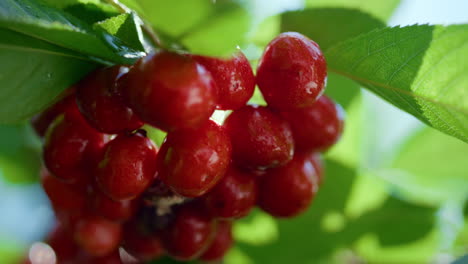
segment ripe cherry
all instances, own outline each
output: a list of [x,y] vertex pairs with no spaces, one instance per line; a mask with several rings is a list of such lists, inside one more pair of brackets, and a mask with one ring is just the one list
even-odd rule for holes
[[104,193],[115,200],[123,200],[132,199],[141,194],[151,183],[154,180],[156,172],[156,163],[157,149],[153,142],[141,133],[139,132],[132,134],[121,134],[111,141],[106,147],[104,156],[97,169],[96,175],[99,186]]
[[311,106],[323,92],[326,82],[327,72],[325,59],[318,45],[314,42],[301,34],[294,32],[287,32],[281,34],[269,43],[264,52],[260,60],[257,71],[257,83],[263,95],[266,102],[272,107],[278,109],[290,109]]
[[55,211],[70,211],[68,212],[78,211],[82,210],[85,206],[86,198],[86,190],[83,186],[77,185],[67,184],[52,176],[46,168],[41,168],[41,179],[42,185]]
[[48,128],[57,117],[67,111],[67,109],[74,108],[76,109],[77,107],[75,99],[75,88],[73,87],[66,90],[58,97],[62,98],[56,103],[47,109],[42,112],[43,113],[38,114],[32,118],[31,123],[36,132],[40,137],[44,137],[46,132]]
[[283,118],[288,121],[292,128],[296,149],[303,151],[323,151],[327,149],[337,142],[343,131],[344,121],[343,111],[339,105],[334,103],[331,99],[324,95],[323,95],[311,106],[287,111],[283,111],[280,113]]
[[260,180],[259,187],[259,195],[258,204],[263,210],[276,217],[292,217],[297,215],[307,209],[317,191],[320,179],[319,172],[314,165],[313,159],[315,158],[313,153],[298,153],[289,163],[282,167],[277,168],[267,172]]
[[213,80],[210,73],[202,66],[189,57],[166,51],[162,51],[148,56],[139,60],[130,71],[125,85],[123,85],[123,95],[127,97],[128,102],[140,118],[151,125],[166,131],[198,127],[208,120],[215,108],[217,99],[216,85]]
[[[94,256],[90,255],[85,252],[81,252],[83,253],[78,257],[74,263],[98,264],[121,264],[125,263],[121,260],[119,250],[117,249],[110,253],[103,256]],[[57,263],[61,264],[61,262]]]
[[76,100],[80,110],[89,123],[96,129],[102,132],[112,134],[130,131],[140,128],[143,124],[133,112],[130,108],[125,105],[122,99],[117,94],[117,85],[118,81],[129,69],[123,66],[114,66],[107,68],[99,69],[93,72],[77,84]]
[[179,209],[174,220],[167,228],[162,231],[162,238],[163,244],[166,249],[168,254],[177,260],[186,261],[195,259],[201,255],[207,248],[211,242],[216,229],[216,222],[201,210],[191,204],[187,204]]
[[126,251],[134,257],[141,261],[148,261],[156,259],[161,257],[166,253],[163,247],[159,236],[155,234],[147,233],[144,232],[138,228],[135,222],[130,222],[124,226],[124,231],[123,246]]
[[94,209],[96,213],[110,220],[115,221],[125,221],[130,219],[136,212],[138,208],[139,204],[139,199],[128,200],[118,201],[113,200],[99,190],[94,190],[93,201]]
[[75,241],[89,254],[93,256],[105,256],[117,249],[121,240],[121,224],[111,221],[99,216],[91,215],[87,215],[78,221],[75,227],[74,236]]
[[89,175],[88,170],[96,159],[101,153],[107,141],[107,136],[99,132],[88,125],[77,109],[72,109],[57,118],[49,128],[45,140],[43,155],[44,162],[48,170],[55,176],[65,181],[70,182],[84,181]]
[[69,231],[62,226],[63,225],[58,224],[51,233],[48,237],[46,241],[49,245],[54,251],[57,259],[57,263],[68,263],[68,261],[72,261],[76,258],[80,251],[78,246],[73,239]]
[[232,231],[232,223],[228,221],[219,221],[216,234],[214,239],[209,247],[203,254],[200,259],[204,261],[214,261],[222,259],[227,252],[232,246],[233,242]]
[[252,69],[248,60],[242,52],[240,50],[231,57],[226,59],[222,58],[211,57],[196,55],[191,55],[195,60],[206,68],[211,74],[217,85],[219,98],[218,101],[217,108],[223,110],[234,110],[244,106],[253,94],[255,86],[255,78]]
[[210,120],[201,127],[196,129],[178,131],[169,133],[161,148],[158,158],[158,171],[160,179],[175,192],[183,196],[192,197],[201,196],[210,190],[221,178],[225,173],[230,162],[231,156],[231,144],[228,136],[223,127],[220,126]]
[[225,121],[224,125],[226,128],[232,141],[233,149],[233,161],[242,167],[253,169],[265,169],[280,166],[291,160],[294,152],[294,143],[292,133],[289,124],[269,109],[265,107],[246,106],[231,113]]
[[240,218],[247,215],[256,204],[257,189],[255,176],[231,166],[228,170],[226,174],[222,179],[204,198],[206,206],[211,215],[218,218]]

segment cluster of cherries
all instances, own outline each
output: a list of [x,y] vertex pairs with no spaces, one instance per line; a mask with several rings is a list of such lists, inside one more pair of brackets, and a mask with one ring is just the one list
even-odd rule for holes
[[[96,70],[68,91],[61,101],[34,118],[32,122],[38,134],[44,137],[42,184],[50,200],[59,223],[46,242],[54,249],[58,263],[125,263],[121,256],[123,251],[142,262],[156,259],[164,255],[183,261],[196,259],[214,261],[221,259],[233,243],[231,231],[232,221],[244,217],[256,206],[276,217],[292,217],[301,213],[309,206],[321,182],[323,173],[320,154],[336,142],[344,128],[341,108],[322,93],[326,84],[326,62],[317,44],[299,33],[282,33],[268,45],[259,63],[256,78],[246,57],[240,52],[226,59],[163,51],[143,57],[133,67],[117,66]],[[141,128],[145,123],[166,132],[167,136],[159,149]],[[255,84],[259,87],[268,106],[246,105],[254,92]],[[215,109],[232,111],[221,126],[210,119]]]

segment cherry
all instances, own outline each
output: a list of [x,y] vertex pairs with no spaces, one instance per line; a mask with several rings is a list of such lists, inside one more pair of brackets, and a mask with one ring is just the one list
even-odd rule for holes
[[71,108],[77,108],[75,100],[75,88],[73,87],[66,90],[59,96],[60,100],[56,103],[41,113],[36,115],[32,118],[31,123],[36,132],[40,137],[44,137],[46,132],[48,128],[57,117],[66,111]]
[[222,259],[226,252],[231,248],[233,243],[232,230],[232,226],[231,222],[227,221],[219,221],[215,237],[213,241],[209,247],[203,254],[200,259],[204,261],[214,261]]
[[58,224],[54,229],[48,237],[46,241],[49,245],[54,251],[57,259],[57,263],[65,263],[74,260],[80,252],[78,245],[76,244],[68,230],[63,227],[65,226]]
[[88,170],[96,158],[102,151],[107,141],[107,136],[90,127],[78,111],[78,109],[70,109],[56,119],[49,128],[46,135],[43,154],[44,163],[50,172],[55,176],[68,182],[87,181],[85,180],[89,175]]
[[319,47],[315,42],[300,34],[295,32],[287,32],[281,34],[268,44],[259,62],[257,72],[257,83],[263,95],[266,102],[272,107],[278,109],[286,109],[307,107],[312,105],[323,92],[326,82],[327,75],[326,64],[324,57]]
[[218,218],[240,218],[247,215],[256,203],[257,189],[255,178],[255,176],[231,166],[228,170],[226,174],[220,182],[204,197],[206,206],[211,215]]
[[297,215],[307,209],[316,193],[320,179],[319,172],[314,165],[314,153],[298,153],[289,163],[282,167],[270,170],[260,179],[259,188],[259,195],[258,204],[263,210],[276,217],[292,217]]
[[165,251],[163,247],[160,239],[158,235],[152,234],[146,234],[137,228],[134,222],[130,222],[129,224],[125,225],[124,230],[123,246],[126,251],[134,257],[142,261],[148,261],[153,260],[159,258],[165,254]]
[[114,200],[123,200],[132,199],[141,194],[151,183],[155,179],[157,149],[153,142],[148,138],[139,132],[132,134],[121,134],[111,141],[106,147],[104,157],[98,166],[96,174],[98,184],[103,192]]
[[143,124],[133,112],[131,109],[126,106],[121,98],[116,94],[118,81],[129,69],[123,66],[114,66],[108,68],[98,69],[90,74],[76,85],[77,89],[76,97],[77,103],[81,112],[90,124],[96,129],[102,132],[112,134],[130,131],[140,128]]
[[99,190],[95,190],[94,196],[93,197],[94,209],[96,213],[110,220],[117,221],[125,221],[130,219],[136,212],[138,208],[139,203],[139,199],[128,200],[118,201],[113,200]]
[[311,160],[312,163],[316,171],[316,172],[318,179],[319,187],[321,183],[322,184],[324,176],[324,167],[322,157],[320,153],[316,152],[317,153],[310,154]]
[[75,227],[74,234],[75,241],[89,254],[93,256],[104,256],[109,254],[113,251],[117,249],[121,239],[121,225],[115,222],[111,221],[99,216],[91,215],[87,215],[78,221]]
[[337,142],[343,131],[344,121],[343,110],[339,105],[334,103],[331,99],[324,95],[323,95],[311,106],[287,111],[283,111],[280,113],[283,118],[288,121],[292,128],[296,149],[306,151],[323,151],[327,149]]
[[294,152],[294,143],[292,133],[289,124],[266,107],[246,106],[231,113],[226,120],[224,124],[231,138],[233,147],[233,161],[241,167],[255,169],[265,169],[280,166],[291,160]]
[[162,241],[167,253],[177,260],[186,261],[195,259],[201,255],[207,248],[212,240],[216,227],[216,222],[212,220],[209,216],[193,204],[187,204],[179,209],[174,220],[166,229],[162,230]]
[[111,253],[104,256],[94,256],[87,254],[86,253],[81,256],[76,263],[97,264],[123,264],[123,261],[121,260],[119,250],[115,250]]
[[149,124],[166,131],[198,127],[208,120],[215,108],[217,97],[216,85],[213,80],[210,73],[202,66],[189,57],[167,51],[163,51],[158,53],[146,56],[138,61],[130,71],[122,92],[123,95],[127,97],[128,102],[141,119]]
[[175,192],[183,196],[192,197],[201,196],[210,190],[221,178],[225,173],[230,162],[231,154],[231,144],[228,136],[223,127],[210,120],[201,127],[197,129],[184,130],[168,133],[167,137],[162,145],[158,158],[158,170],[161,180]]
[[217,85],[219,98],[218,101],[217,108],[223,110],[234,110],[244,106],[253,94],[255,86],[255,78],[252,69],[248,60],[242,52],[240,50],[231,57],[226,59],[222,58],[210,57],[198,55],[192,55],[191,57],[206,68],[211,74]]
[[83,209],[85,205],[86,197],[86,189],[81,186],[75,185],[67,184],[52,176],[46,168],[41,168],[41,179],[42,185],[53,207],[57,211],[79,211]]

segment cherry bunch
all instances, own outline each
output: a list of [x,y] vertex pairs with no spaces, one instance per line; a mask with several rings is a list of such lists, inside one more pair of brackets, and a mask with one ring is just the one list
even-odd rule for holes
[[[116,66],[96,70],[69,90],[62,100],[31,121],[39,135],[44,136],[42,183],[52,205],[59,223],[46,242],[55,250],[59,263],[122,263],[118,247],[140,261],[146,261],[167,255],[178,260],[198,259],[212,261],[221,259],[233,242],[231,231],[232,221],[245,217],[255,205],[278,218],[297,216],[309,206],[322,181],[323,170],[320,153],[336,143],[343,129],[343,118],[341,108],[322,93],[326,84],[326,62],[317,44],[299,33],[282,33],[269,43],[262,56],[255,77],[247,58],[240,52],[227,59],[163,51],[143,57],[132,67]],[[141,128],[145,123],[166,132],[167,136],[159,149]],[[264,106],[247,105],[256,84],[268,105]],[[221,126],[210,119],[215,109],[232,111]]]

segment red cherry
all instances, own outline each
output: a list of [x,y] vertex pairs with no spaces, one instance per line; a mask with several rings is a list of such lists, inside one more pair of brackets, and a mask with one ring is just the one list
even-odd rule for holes
[[203,212],[192,204],[189,204],[181,207],[171,225],[162,231],[162,242],[169,255],[177,260],[186,261],[195,259],[201,255],[207,248],[212,240],[216,227],[216,223]]
[[130,105],[142,120],[152,125],[165,131],[172,131],[180,129],[193,128],[198,127],[208,120],[215,108],[217,97],[216,86],[209,72],[202,66],[189,57],[166,51],[160,53],[149,55],[139,60],[129,72],[126,84],[123,93],[127,98]]
[[62,114],[69,109],[73,108],[77,108],[75,97],[75,88],[73,87],[66,90],[58,97],[62,98],[56,103],[41,113],[36,115],[32,118],[31,123],[36,132],[40,137],[44,137],[48,128],[57,117]]
[[129,135],[123,134],[118,136],[107,145],[103,160],[99,163],[96,175],[98,184],[103,192],[114,200],[123,200],[132,199],[141,194],[151,183],[155,179],[157,149],[151,140],[139,133]]
[[201,127],[197,129],[177,131],[169,133],[161,148],[158,158],[158,172],[161,180],[175,192],[183,196],[192,197],[201,196],[210,190],[221,178],[225,173],[230,162],[231,154],[231,144],[228,136],[222,127],[210,120]]
[[265,107],[246,106],[231,113],[226,120],[224,124],[231,138],[233,147],[233,160],[241,167],[253,169],[265,169],[280,166],[291,160],[294,152],[294,143],[291,129],[288,123],[267,108]]
[[231,166],[228,170],[226,174],[218,184],[204,197],[206,205],[212,216],[219,218],[240,218],[246,216],[255,205],[256,203],[257,189],[255,178],[255,176]]
[[84,208],[86,199],[86,189],[81,186],[67,184],[52,176],[46,168],[41,168],[41,179],[42,185],[55,211],[70,211],[70,212],[82,210]]
[[88,125],[77,109],[72,109],[57,118],[49,128],[45,140],[43,155],[44,162],[49,171],[55,176],[68,182],[84,182],[89,175],[87,170],[101,153],[107,141],[107,136],[97,131]]
[[257,71],[257,83],[263,95],[266,102],[272,107],[278,109],[287,109],[311,106],[323,92],[326,82],[327,74],[325,58],[319,47],[315,42],[300,34],[295,32],[287,32],[281,34],[269,43],[264,52],[260,60]]
[[253,94],[255,86],[255,78],[252,69],[248,60],[242,52],[239,51],[231,57],[227,59],[195,55],[190,56],[193,58],[210,72],[218,88],[218,95],[219,95],[217,108],[224,110],[234,110],[244,106]]
[[110,220],[115,221],[125,221],[130,219],[136,212],[138,208],[139,204],[139,199],[127,200],[121,201],[117,201],[113,200],[99,190],[95,190],[93,198],[94,205],[94,209],[96,213]]
[[344,121],[343,111],[340,106],[324,95],[323,95],[311,106],[299,109],[284,111],[280,113],[283,118],[288,121],[292,128],[296,149],[303,151],[323,151],[327,149],[337,142],[343,131]]
[[74,234],[75,241],[89,254],[93,256],[104,256],[109,254],[113,251],[117,249],[121,240],[121,225],[115,222],[113,222],[101,217],[92,215],[88,215],[78,221],[75,227]]
[[92,256],[85,253],[74,263],[98,264],[123,264],[122,259],[121,261],[119,250],[114,250],[113,252],[104,256]]
[[48,237],[46,241],[49,245],[54,251],[57,259],[57,263],[66,263],[75,259],[80,251],[78,245],[76,244],[68,230],[61,225],[57,225],[50,235]]
[[232,226],[231,222],[227,221],[219,221],[216,234],[214,239],[210,246],[203,254],[200,259],[204,261],[214,261],[222,259],[227,252],[232,246],[233,242],[232,231]]
[[312,156],[311,161],[316,171],[318,177],[318,181],[319,185],[322,184],[324,176],[324,168],[323,161],[322,157],[320,153],[319,153],[312,154]]
[[124,233],[123,246],[126,251],[134,257],[142,261],[148,261],[160,258],[166,253],[163,247],[160,239],[158,235],[152,234],[145,234],[138,229],[134,222],[131,222],[124,227]]
[[80,110],[90,124],[96,129],[102,132],[112,134],[130,131],[140,128],[143,124],[133,112],[132,110],[125,105],[123,101],[116,93],[118,79],[128,71],[128,68],[123,66],[115,66],[107,68],[99,69],[93,72],[77,84],[76,100]]
[[282,167],[270,170],[260,179],[258,204],[263,210],[276,217],[292,217],[297,215],[307,209],[317,191],[320,179],[319,172],[314,165],[314,154],[310,153],[298,153],[289,163]]

